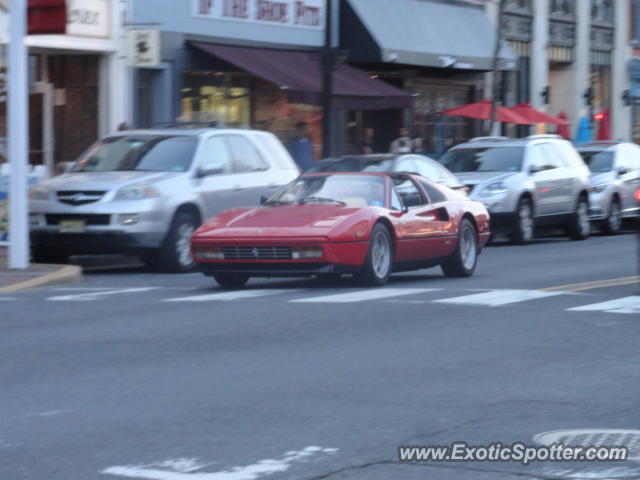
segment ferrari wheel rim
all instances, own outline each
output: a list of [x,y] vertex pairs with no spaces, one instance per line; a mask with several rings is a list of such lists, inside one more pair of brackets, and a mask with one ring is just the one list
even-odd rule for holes
[[525,203],[520,207],[519,211],[519,215],[520,229],[523,240],[528,241],[532,240],[533,234],[533,222],[532,218],[531,209],[529,205]]
[[476,259],[476,242],[474,233],[471,228],[465,228],[462,232],[460,242],[460,248],[462,263],[466,270],[470,270],[474,267]]
[[621,225],[621,221],[620,208],[617,202],[613,202],[611,206],[609,218],[608,220],[609,224],[609,229],[614,232],[618,231]]
[[383,232],[378,232],[375,236],[373,240],[371,254],[372,265],[375,275],[379,278],[385,278],[389,272],[391,261],[391,250],[388,237]]
[[188,267],[192,265],[193,261],[190,251],[190,244],[191,238],[195,230],[192,224],[184,223],[177,229],[176,252],[178,261],[181,266]]

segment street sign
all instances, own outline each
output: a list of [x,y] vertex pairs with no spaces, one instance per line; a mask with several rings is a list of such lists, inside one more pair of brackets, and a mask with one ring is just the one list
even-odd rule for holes
[[134,29],[128,31],[127,42],[127,49],[128,65],[132,67],[137,67],[141,68],[150,67],[158,67],[161,62],[161,56],[160,33],[158,30],[150,30]]

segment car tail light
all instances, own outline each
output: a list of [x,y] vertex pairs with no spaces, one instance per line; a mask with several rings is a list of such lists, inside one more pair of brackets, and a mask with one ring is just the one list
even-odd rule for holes
[[636,199],[636,200],[640,202],[640,189],[636,190],[635,195],[634,195]]

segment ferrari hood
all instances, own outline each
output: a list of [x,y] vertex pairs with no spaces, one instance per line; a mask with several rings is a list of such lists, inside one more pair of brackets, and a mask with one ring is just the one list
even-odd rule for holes
[[345,207],[340,205],[314,205],[294,205],[263,207],[248,209],[227,211],[213,218],[204,224],[196,233],[196,237],[244,237],[279,236],[311,236],[315,237],[327,235],[330,230],[343,221],[349,216],[361,209]]

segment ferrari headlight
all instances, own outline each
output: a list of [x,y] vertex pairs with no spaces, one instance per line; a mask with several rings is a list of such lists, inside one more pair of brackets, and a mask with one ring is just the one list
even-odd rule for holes
[[322,249],[319,247],[292,247],[292,259],[314,259],[322,257]]
[[214,248],[203,248],[194,250],[194,255],[197,259],[206,260],[211,260],[224,259],[225,257],[222,248],[218,248],[212,247]]
[[119,189],[115,196],[114,200],[118,201],[121,200],[135,200],[151,198],[160,196],[156,189],[148,185],[140,184],[136,184],[128,186]]
[[484,187],[480,192],[480,196],[486,197],[503,194],[507,192],[508,190],[503,182],[494,182]]
[[591,191],[595,193],[600,193],[604,191],[606,189],[607,185],[608,184],[601,184],[597,185],[593,185],[591,188]]
[[47,201],[51,199],[51,192],[48,188],[41,186],[35,186],[29,190],[29,199],[39,201]]

